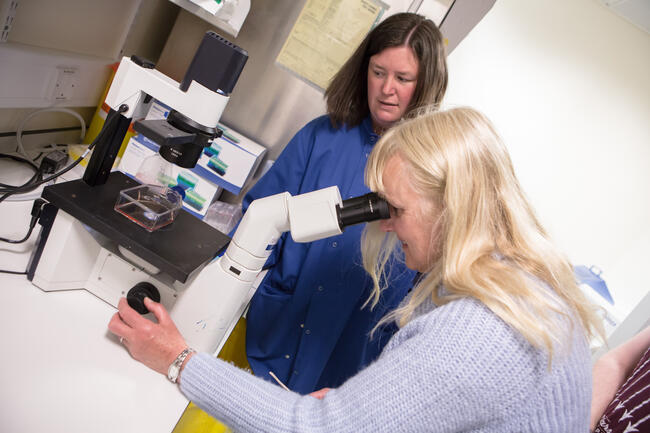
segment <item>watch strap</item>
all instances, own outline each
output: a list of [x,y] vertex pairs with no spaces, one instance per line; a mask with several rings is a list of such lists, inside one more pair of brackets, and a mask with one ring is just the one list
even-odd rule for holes
[[176,383],[178,379],[180,372],[181,367],[183,363],[189,354],[195,352],[192,348],[186,347],[188,348],[184,349],[170,365],[168,371],[167,377],[172,383]]

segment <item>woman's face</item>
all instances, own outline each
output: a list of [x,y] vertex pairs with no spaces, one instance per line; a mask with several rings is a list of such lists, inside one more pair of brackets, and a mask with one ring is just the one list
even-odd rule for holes
[[419,63],[410,47],[404,46],[387,48],[369,58],[368,71],[368,104],[374,126],[384,129],[389,127],[403,117],[411,101],[416,87]]
[[440,254],[440,226],[439,219],[441,212],[436,206],[429,205],[425,207],[426,211],[422,211],[423,199],[419,197],[408,181],[408,168],[400,155],[394,155],[387,162],[383,173],[384,197],[389,204],[391,215],[389,219],[379,221],[381,229],[386,232],[394,232],[400,241],[405,257],[407,267],[422,272],[428,272]]

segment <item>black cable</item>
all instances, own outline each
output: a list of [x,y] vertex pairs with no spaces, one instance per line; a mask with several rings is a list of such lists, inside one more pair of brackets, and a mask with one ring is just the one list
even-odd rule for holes
[[[16,186],[11,185],[7,187],[0,188],[0,193],[3,193],[8,196],[13,194],[17,191],[20,190],[24,192],[30,192],[38,186],[30,187],[33,183],[42,179],[43,172],[41,168],[38,168],[32,177],[22,185]],[[5,199],[1,198],[0,202]]]
[[14,240],[3,238],[0,237],[0,241],[1,241],[13,244],[19,244],[24,242],[30,237],[35,226],[37,221],[37,217],[35,220],[34,217],[30,223],[28,231],[24,238],[20,240]]
[[[72,164],[58,172],[29,186],[28,185],[35,177],[42,174],[40,167],[37,167],[37,173],[24,185],[16,188],[15,192],[8,192],[0,197],[0,202],[4,201],[9,196],[21,192],[28,192],[43,184],[69,171],[81,162],[85,158],[80,155]],[[40,198],[34,201],[31,212],[32,217],[27,235],[22,240],[11,240],[0,237],[0,241],[17,244],[24,242],[30,237],[43,207],[46,201]],[[111,124],[118,116],[114,116],[106,122],[97,136],[89,146],[88,149],[92,149],[103,136]],[[19,275],[26,275],[28,271],[18,271],[4,270],[0,269],[0,273]],[[128,110],[128,106],[122,104],[117,111],[118,114]],[[21,157],[7,156],[17,160]],[[34,162],[30,163],[35,166]]]
[[37,156],[33,158],[34,161],[38,160],[42,155],[43,157],[44,152],[40,152]]
[[29,227],[28,232],[22,239],[18,240],[13,240],[5,238],[0,237],[0,241],[1,241],[13,244],[19,244],[24,242],[30,237],[35,226],[40,216],[42,209],[46,202],[46,201],[40,198],[34,201],[31,211],[31,216],[32,216]]
[[[15,155],[0,153],[0,158],[4,158],[11,159],[15,161],[29,165],[37,174],[40,168],[32,161],[28,159]],[[32,178],[26,183],[22,185],[13,185],[2,183],[0,183],[0,192],[4,193],[11,191],[16,188],[22,187],[26,185],[34,179]]]
[[34,162],[30,160],[17,155],[6,154],[4,153],[0,153],[0,158],[8,158],[23,163],[25,163],[31,166],[35,169],[39,169],[38,168]]
[[0,193],[5,193],[10,192],[18,188],[24,187],[28,185],[36,179],[40,169],[34,162],[28,159],[15,155],[0,153],[0,158],[5,158],[12,159],[15,161],[29,165],[33,169],[35,170],[35,176],[29,179],[25,184],[16,186],[17,185],[12,185],[0,183]]
[[1,270],[0,268],[0,273],[4,273],[18,275],[26,275],[27,273],[27,271],[19,271]]
[[[14,194],[22,193],[31,191],[39,186],[52,180],[66,173],[80,163],[84,158],[83,154],[75,160],[67,167],[49,176],[34,183],[16,188],[14,191],[6,192],[4,195],[0,196],[0,203],[8,197]],[[88,149],[92,149],[103,136],[117,118],[117,116],[112,116],[104,125],[102,129],[97,136],[89,146]],[[128,110],[128,106],[122,104],[117,111],[118,114]]]
[[[40,167],[29,180],[22,185],[18,186],[12,186],[0,188],[0,193],[4,193],[9,195],[14,194],[16,190],[21,189],[25,189],[24,193],[31,191],[37,187],[29,188],[33,183],[41,179],[43,173]],[[3,197],[0,202],[5,199]]]
[[[31,219],[28,232],[23,239],[19,240],[12,240],[4,238],[0,238],[0,240],[8,243],[17,244],[25,242],[30,237],[37,222],[40,216],[42,209],[45,204],[45,200],[38,198],[40,199],[35,200],[31,210]],[[12,274],[17,275],[26,275],[28,271],[18,271],[4,270],[0,269],[0,273]]]

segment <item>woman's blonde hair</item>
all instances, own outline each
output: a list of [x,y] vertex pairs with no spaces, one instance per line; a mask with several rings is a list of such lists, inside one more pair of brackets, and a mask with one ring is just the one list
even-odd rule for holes
[[[534,346],[547,348],[552,358],[554,344],[562,341],[567,332],[557,315],[571,319],[575,314],[588,336],[602,335],[602,327],[596,313],[577,285],[570,263],[554,246],[535,215],[517,180],[509,155],[490,121],[482,114],[472,108],[457,108],[441,111],[431,108],[391,128],[374,147],[366,167],[366,182],[370,189],[381,194],[384,189],[383,174],[387,162],[393,155],[399,155],[408,167],[408,181],[422,200],[422,209],[443,209],[427,218],[439,218],[441,245],[434,246],[440,253],[437,260],[414,288],[408,302],[381,321],[396,320],[401,327],[410,320],[416,308],[430,297],[437,306],[464,297],[474,297],[524,336]],[[381,290],[380,283],[388,272],[387,260],[396,252],[398,242],[394,233],[383,233],[376,222],[367,225],[363,238],[364,266],[373,279],[375,288],[368,302],[374,305],[378,302]],[[546,283],[550,290],[541,289]],[[427,203],[438,204],[431,208]]]

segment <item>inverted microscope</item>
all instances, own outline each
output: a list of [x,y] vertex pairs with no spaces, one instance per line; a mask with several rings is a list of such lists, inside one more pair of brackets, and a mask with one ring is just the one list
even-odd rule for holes
[[121,297],[126,297],[130,305],[142,314],[147,314],[144,297],[163,303],[189,345],[201,351],[217,354],[254,294],[254,284],[274,246],[283,233],[289,231],[296,242],[309,242],[340,234],[346,226],[389,217],[387,203],[373,193],[343,201],[336,186],[296,196],[286,192],[256,200],[249,207],[232,239],[181,209],[159,227],[145,227],[145,220],[165,214],[150,209],[141,197],[133,196],[133,206],[141,211],[126,215],[116,210],[116,204],[126,191],[142,187],[138,181],[111,169],[122,141],[132,120],[142,118],[154,98],[172,108],[167,119],[135,121],[135,130],[160,145],[159,155],[167,162],[188,168],[193,167],[203,152],[211,150],[212,140],[219,135],[218,122],[248,57],[245,50],[208,31],[180,84],[156,70],[151,63],[136,57],[122,59],[105,100],[110,109],[103,129],[95,141],[93,153],[82,178],[45,187],[41,196],[47,201],[40,218],[41,231],[28,267],[28,279],[44,291],[84,289],[115,307]]

